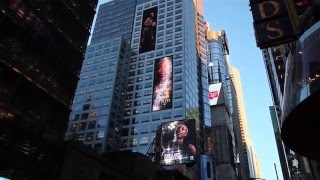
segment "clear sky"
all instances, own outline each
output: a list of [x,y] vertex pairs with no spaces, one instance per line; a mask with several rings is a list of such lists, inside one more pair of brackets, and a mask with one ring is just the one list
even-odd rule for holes
[[271,94],[263,61],[261,50],[257,48],[254,33],[252,16],[249,5],[249,0],[203,0],[204,8],[204,18],[211,24],[211,28],[218,30],[225,29],[228,38],[231,64],[240,71],[241,78],[249,131],[256,153],[260,160],[262,174],[262,178],[269,180],[276,179],[276,175],[274,167],[274,163],[276,163],[278,172],[279,180],[283,179],[276,145],[272,126],[271,117],[269,111],[269,107],[272,103]]
[[[276,163],[278,172],[279,179],[283,180],[278,154],[273,131],[271,119],[269,111],[269,107],[272,103],[271,95],[267,78],[266,71],[264,67],[261,50],[257,48],[254,36],[254,32],[252,23],[253,21],[251,13],[249,9],[249,0],[203,0],[204,8],[204,18],[211,24],[211,28],[218,30],[224,29],[227,35],[229,44],[231,66],[232,65],[237,68],[240,72],[241,77],[247,116],[249,132],[256,153],[260,160],[262,174],[262,178],[269,180],[276,180],[276,175],[274,167],[274,163]],[[101,4],[111,0],[99,0],[99,4]]]

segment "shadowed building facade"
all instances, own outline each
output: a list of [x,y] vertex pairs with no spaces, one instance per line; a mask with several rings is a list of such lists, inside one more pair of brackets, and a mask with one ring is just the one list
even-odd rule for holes
[[2,176],[12,179],[57,179],[59,169],[56,165],[60,155],[70,111],[70,106],[72,102],[89,35],[96,6],[98,0],[92,0],[76,2],[72,1],[32,1],[28,0],[20,1],[0,1],[0,123],[0,171]]

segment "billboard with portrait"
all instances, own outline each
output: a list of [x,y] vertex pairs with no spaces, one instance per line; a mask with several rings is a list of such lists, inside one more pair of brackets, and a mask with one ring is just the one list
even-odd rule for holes
[[155,62],[154,69],[153,88],[152,109],[152,111],[156,111],[161,110],[172,108],[172,88],[173,80],[172,78],[173,74],[172,69],[173,67],[172,62],[173,64],[172,56],[167,56],[169,57],[164,57],[156,59]]
[[139,49],[139,53],[142,53],[150,51],[155,50],[156,37],[157,25],[157,14],[158,8],[156,7],[152,7],[154,8],[147,9],[143,11],[143,17],[141,27],[140,44]]
[[160,165],[173,165],[175,162],[181,164],[188,164],[196,162],[196,155],[197,151],[196,146],[195,119],[189,119],[187,120],[180,120],[162,123],[161,132],[161,145],[162,151],[160,159]]

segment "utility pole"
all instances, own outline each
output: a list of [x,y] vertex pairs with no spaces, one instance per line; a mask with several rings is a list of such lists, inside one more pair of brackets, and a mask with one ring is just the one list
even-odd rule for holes
[[277,171],[276,164],[275,162],[274,165],[276,174],[277,180],[279,180]]

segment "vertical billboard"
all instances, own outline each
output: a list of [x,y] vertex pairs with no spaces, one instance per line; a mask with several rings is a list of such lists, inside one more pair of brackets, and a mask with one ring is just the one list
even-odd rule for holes
[[143,14],[143,18],[141,26],[141,33],[140,40],[139,53],[142,53],[150,51],[155,50],[156,35],[157,25],[157,14],[158,8],[156,7],[155,7],[148,9],[144,10]]
[[212,106],[217,104],[221,88],[222,83],[215,83],[217,84],[213,84],[209,85],[209,105]]
[[195,119],[184,120],[167,122],[162,123],[161,132],[161,146],[162,150],[160,164],[163,165],[173,165],[174,163],[183,164],[187,164],[196,162],[196,142],[195,123]]
[[169,57],[164,57],[156,59],[155,62],[154,69],[153,88],[152,109],[152,111],[156,111],[161,110],[172,108],[172,85],[173,81],[172,76],[173,75],[172,70],[173,65],[172,64],[172,56],[167,56]]

